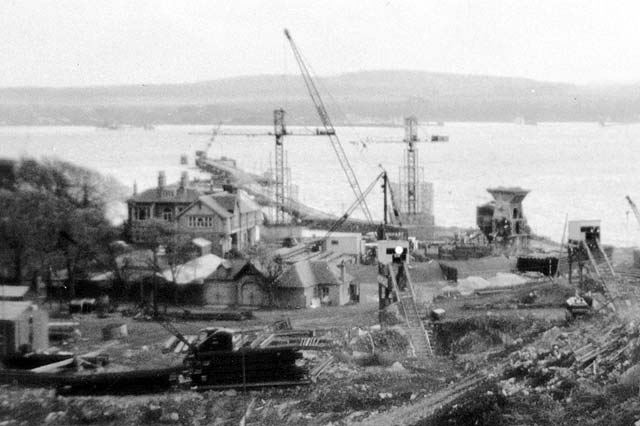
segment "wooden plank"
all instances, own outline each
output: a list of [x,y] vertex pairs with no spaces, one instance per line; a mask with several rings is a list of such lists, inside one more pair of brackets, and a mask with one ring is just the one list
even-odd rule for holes
[[167,339],[163,345],[162,351],[165,352],[169,352],[175,346],[178,339],[176,336],[171,336],[171,337]]
[[269,345],[274,339],[275,338],[275,334],[271,333],[273,334],[271,334],[261,342],[260,341],[259,347],[263,348]]
[[90,358],[95,357],[101,354],[105,350],[110,347],[118,344],[118,342],[110,342],[108,343],[103,345],[98,349],[91,352],[86,353],[82,355],[79,356],[81,357]]
[[75,357],[70,357],[70,358],[60,361],[42,366],[35,368],[30,370],[31,372],[40,373],[52,372],[60,368],[70,365],[75,361]]

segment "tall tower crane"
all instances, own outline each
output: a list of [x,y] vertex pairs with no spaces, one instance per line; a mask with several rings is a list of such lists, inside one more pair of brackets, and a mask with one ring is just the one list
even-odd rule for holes
[[417,153],[417,149],[414,144],[418,142],[417,126],[417,119],[414,117],[405,118],[405,137],[404,142],[407,142],[406,160],[407,198],[407,213],[410,215],[414,215],[418,213],[418,174]]
[[221,123],[211,132],[204,133],[198,132],[189,133],[195,135],[206,134],[211,136],[208,142],[204,155],[206,155],[218,135],[227,136],[242,136],[246,137],[265,136],[275,136],[275,202],[276,206],[275,213],[275,224],[283,224],[286,222],[285,217],[285,211],[284,207],[287,201],[287,193],[286,189],[288,184],[285,171],[284,146],[284,136],[320,136],[325,134],[317,128],[315,133],[309,132],[292,132],[288,131],[285,123],[285,111],[281,108],[273,110],[273,131],[264,133],[226,132],[220,131]]
[[308,68],[300,52],[287,29],[285,29],[284,33],[290,44],[294,55],[300,69],[306,87],[324,127],[324,132],[329,138],[338,160],[357,199],[362,201],[360,205],[366,219],[371,223],[374,223],[371,214],[356,176],[349,162],[345,152],[329,116],[323,101],[312,78]]

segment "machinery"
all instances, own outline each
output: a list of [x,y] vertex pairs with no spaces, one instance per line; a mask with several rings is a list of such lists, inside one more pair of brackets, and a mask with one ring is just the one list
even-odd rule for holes
[[[366,198],[377,184],[382,180],[382,186],[384,198],[384,203],[383,223],[378,236],[381,239],[385,239],[387,235],[387,226],[391,222],[395,222],[398,226],[402,226],[400,219],[399,212],[395,202],[393,191],[390,184],[386,170],[382,169],[382,172],[374,179],[360,196],[356,199],[339,219],[335,221],[324,236],[315,240],[308,242],[299,250],[289,253],[289,257],[297,254],[301,251],[311,250],[312,251],[319,251],[321,247],[329,238],[336,231],[348,220],[350,216],[358,207],[364,203]],[[391,209],[389,208],[388,201],[389,197],[391,202]]]
[[640,227],[640,212],[635,204],[629,196],[627,194],[626,198],[638,222],[638,223]]
[[306,87],[319,116],[324,128],[323,134],[328,136],[340,164],[357,199],[362,200],[360,205],[366,218],[369,223],[373,223],[372,217],[355,174],[349,162],[343,147],[336,133],[323,101],[311,76],[309,69],[296,45],[287,29],[285,29],[284,33],[291,46],[293,53],[298,64]]

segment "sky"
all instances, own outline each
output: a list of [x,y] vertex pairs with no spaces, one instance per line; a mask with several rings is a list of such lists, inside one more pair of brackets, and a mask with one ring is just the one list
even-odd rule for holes
[[639,27],[640,2],[623,0],[445,0],[440,1],[418,0],[322,0],[228,0],[3,0],[0,4],[0,86],[70,86],[175,83],[209,80],[244,75],[297,73],[296,63],[283,35],[286,27],[318,76],[365,70],[396,69],[522,77],[540,80],[576,83],[615,83],[640,81],[640,35]]

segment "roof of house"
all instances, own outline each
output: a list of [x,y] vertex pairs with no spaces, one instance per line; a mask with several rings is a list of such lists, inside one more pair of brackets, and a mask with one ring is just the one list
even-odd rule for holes
[[[283,273],[279,279],[279,286],[290,288],[307,288],[322,284],[327,285],[340,285],[341,281],[340,276],[341,272],[336,264],[324,261],[311,261],[305,260],[294,264]],[[349,282],[354,279],[347,273],[345,273],[345,281]]]
[[212,274],[220,267],[224,260],[218,256],[211,254],[206,254],[206,255],[196,258],[178,266],[176,269],[175,281],[174,281],[172,271],[169,269],[164,270],[161,275],[166,280],[179,285],[201,283]]
[[14,320],[18,318],[21,314],[28,310],[34,309],[37,310],[37,306],[27,301],[4,301],[0,303],[0,320]]
[[210,194],[209,197],[213,199],[220,206],[225,209],[228,213],[232,214],[235,210],[236,200],[236,194],[232,194],[227,192],[221,192],[223,193]]
[[232,259],[230,260],[225,260],[218,269],[207,278],[208,280],[231,281],[236,280],[242,273],[248,269],[260,275],[259,269],[254,266],[250,261],[243,259]]
[[[214,197],[212,193],[207,195],[204,195],[198,198],[198,201],[202,203],[209,208],[218,215],[224,218],[232,217],[233,208],[230,213],[227,208],[218,201],[220,201],[219,197]],[[181,214],[185,214],[190,208],[186,208]]]
[[0,299],[13,298],[20,298],[25,296],[29,292],[30,286],[18,286],[4,285],[0,285]]
[[[118,268],[122,269],[125,268],[129,270],[151,270],[154,266],[153,250],[147,249],[136,249],[118,256],[117,256],[115,260]],[[156,259],[160,268],[166,268],[168,265],[164,256],[158,256]]]
[[151,188],[131,197],[126,201],[131,202],[145,202],[149,203],[154,202],[161,203],[190,203],[198,199],[201,193],[201,192],[193,188],[186,188],[183,190],[179,190],[178,184],[172,184],[166,186],[160,195],[158,188]]

